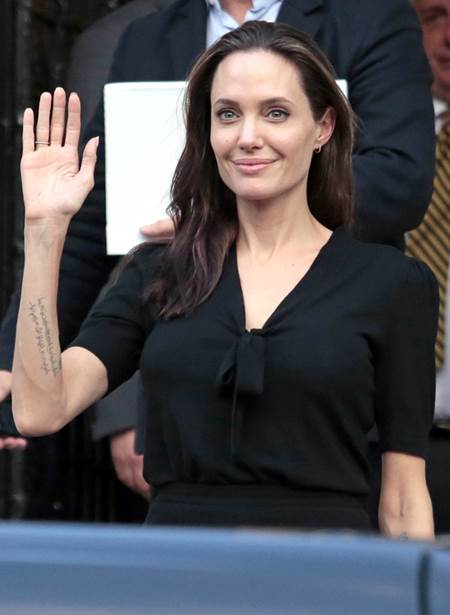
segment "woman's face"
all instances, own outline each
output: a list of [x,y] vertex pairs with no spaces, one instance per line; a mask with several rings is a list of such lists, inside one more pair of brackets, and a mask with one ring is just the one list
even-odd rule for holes
[[229,55],[219,64],[213,80],[211,94],[211,130],[210,139],[222,180],[237,196],[238,202],[253,201],[266,201],[283,196],[306,197],[306,182],[314,148],[327,142],[331,136],[334,125],[334,113],[331,108],[318,123],[314,120],[308,101],[301,85],[296,67],[280,55],[262,50],[253,50],[246,52],[236,52]]

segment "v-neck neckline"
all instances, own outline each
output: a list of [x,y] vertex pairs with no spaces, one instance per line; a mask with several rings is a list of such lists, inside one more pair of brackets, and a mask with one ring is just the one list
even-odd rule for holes
[[290,299],[301,288],[308,284],[310,280],[314,278],[316,272],[324,258],[338,237],[344,229],[342,225],[333,230],[327,241],[322,246],[304,275],[300,278],[286,295],[279,302],[260,328],[247,329],[246,324],[246,314],[244,297],[238,265],[237,252],[237,243],[234,242],[231,253],[233,270],[239,291],[239,298],[241,314],[241,327],[243,332],[249,334],[257,332],[263,332],[270,326],[271,322]]

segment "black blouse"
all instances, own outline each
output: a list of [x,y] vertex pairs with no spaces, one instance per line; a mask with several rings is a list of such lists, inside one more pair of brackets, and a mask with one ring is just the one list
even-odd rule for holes
[[218,285],[209,298],[189,315],[166,321],[159,319],[155,309],[142,301],[143,290],[149,285],[163,247],[146,246],[137,251],[102,301],[96,305],[72,346],[81,346],[93,352],[107,367],[110,391],[119,385],[140,366],[148,408],[146,449],[144,474],[149,483],[156,486],[175,482],[213,484],[281,484],[302,489],[321,489],[360,495],[368,493],[367,432],[377,423],[382,451],[398,451],[424,457],[434,409],[434,348],[439,292],[433,275],[425,265],[406,257],[394,248],[355,241],[342,227],[335,230],[304,277],[282,301],[261,329],[245,330],[243,297],[238,273],[235,246],[230,250]]

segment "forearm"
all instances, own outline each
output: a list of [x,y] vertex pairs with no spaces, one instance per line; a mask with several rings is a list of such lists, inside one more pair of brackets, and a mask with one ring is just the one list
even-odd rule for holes
[[400,502],[393,508],[391,503],[387,504],[380,501],[379,514],[379,523],[380,529],[384,535],[391,537],[425,540],[434,538],[434,527],[432,507],[429,495],[426,493],[419,499]]
[[57,291],[60,262],[68,220],[62,217],[57,221],[49,222],[45,221],[25,226],[25,262],[19,311],[17,325],[13,369],[13,409],[14,419],[20,432],[26,435],[41,435],[57,431],[64,423],[64,409],[65,405],[57,317]]
[[391,537],[414,539],[434,539],[434,526],[432,505],[425,477],[425,461],[418,457],[401,453],[388,452],[383,454],[382,473],[382,481],[379,508],[379,524],[381,532],[385,535]]

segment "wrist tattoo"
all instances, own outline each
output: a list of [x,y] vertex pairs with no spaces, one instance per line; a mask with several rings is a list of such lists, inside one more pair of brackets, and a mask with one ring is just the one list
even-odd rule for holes
[[57,351],[54,346],[52,335],[48,321],[48,315],[43,296],[39,297],[36,303],[29,302],[29,315],[34,327],[36,344],[41,358],[41,369],[46,375],[51,374],[56,377],[59,373],[61,369],[61,362]]

